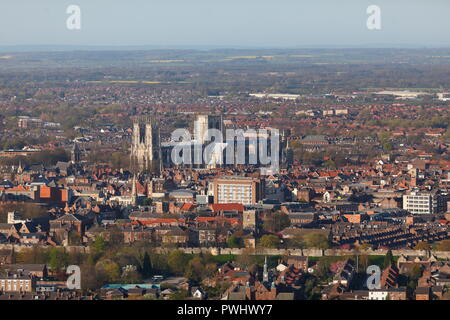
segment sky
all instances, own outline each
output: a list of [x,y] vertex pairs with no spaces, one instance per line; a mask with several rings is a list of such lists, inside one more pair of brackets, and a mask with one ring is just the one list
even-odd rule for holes
[[[220,0],[33,0],[0,0],[0,46],[150,46],[168,48],[188,48],[209,47],[249,48],[346,47],[450,47],[450,0]],[[78,5],[81,10],[81,30],[69,30],[65,24],[70,15],[65,12],[69,5]],[[366,11],[369,5],[377,5],[381,11],[381,30],[369,30],[365,24],[369,16]]]

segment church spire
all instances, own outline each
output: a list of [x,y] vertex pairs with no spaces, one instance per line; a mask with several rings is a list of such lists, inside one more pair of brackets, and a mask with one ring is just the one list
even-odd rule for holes
[[267,261],[267,257],[266,255],[264,264],[263,277],[263,282],[268,282],[269,280],[268,268]]
[[137,175],[133,174],[132,187],[131,200],[131,204],[134,206],[136,206],[137,202],[137,198],[136,181],[136,176]]

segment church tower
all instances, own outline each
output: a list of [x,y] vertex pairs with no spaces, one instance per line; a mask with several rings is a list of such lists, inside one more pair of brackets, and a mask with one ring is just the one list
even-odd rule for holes
[[[207,142],[206,137],[208,130],[213,129],[219,130],[224,136],[224,128],[223,119],[222,115],[215,115],[201,114],[197,116],[194,122],[194,139],[199,143],[203,144]],[[225,140],[225,137],[222,138]]]
[[81,151],[77,143],[75,142],[73,147],[71,151],[71,162],[74,164],[78,164],[80,162],[81,158]]
[[154,172],[159,172],[160,168],[161,151],[160,144],[160,136],[159,127],[155,121],[151,121],[147,119],[134,121],[133,126],[133,130],[131,150],[131,161],[133,168],[140,171],[147,170]]

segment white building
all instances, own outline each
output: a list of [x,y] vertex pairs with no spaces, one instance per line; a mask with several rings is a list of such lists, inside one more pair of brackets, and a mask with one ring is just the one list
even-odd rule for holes
[[259,179],[247,177],[233,176],[229,176],[227,177],[219,178],[210,183],[209,188],[213,189],[214,199],[214,203],[224,204],[227,203],[240,203],[245,205],[256,204],[265,197],[265,183],[264,179]]
[[412,193],[403,196],[403,209],[408,211],[414,214],[437,214],[442,213],[446,211],[446,198],[442,195],[436,192],[410,192]]

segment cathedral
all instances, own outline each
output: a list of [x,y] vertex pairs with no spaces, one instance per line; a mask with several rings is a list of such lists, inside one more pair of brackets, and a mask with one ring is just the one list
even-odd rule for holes
[[153,172],[158,172],[161,168],[161,151],[159,127],[156,123],[156,121],[151,121],[146,118],[144,119],[140,119],[134,122],[131,149],[131,162],[132,168],[135,168],[140,171],[147,170]]
[[[147,118],[142,118],[135,121],[133,125],[133,129],[131,149],[131,166],[134,170],[141,171],[160,172],[164,168],[174,167],[173,159],[171,158],[173,149],[180,143],[173,141],[161,142],[159,126],[156,121],[151,121]],[[197,149],[201,151],[200,158],[201,158],[206,147],[213,142],[205,137],[209,129],[215,129],[223,134],[225,130],[222,115],[197,115],[194,125],[194,133],[191,139],[187,144],[191,158],[190,165],[183,166],[194,168],[210,168],[221,167],[228,165],[227,160],[229,156],[225,150],[214,151],[211,163],[196,163],[194,155]],[[260,162],[258,148],[260,148],[257,132],[254,136],[248,135],[242,137],[243,141],[244,151],[241,156],[243,161],[242,164],[249,164],[254,163],[260,167]],[[289,153],[288,138],[287,130],[282,130],[280,137],[280,152],[279,157],[282,165],[286,165],[292,161],[288,161],[293,155]],[[237,142],[234,138],[231,140],[225,140],[223,145],[232,146],[231,164],[235,163],[234,160],[239,149],[236,146]],[[270,155],[270,141],[269,136],[266,136],[267,142],[263,148],[267,148]],[[214,156],[218,156],[217,152],[221,152],[221,161],[215,161]],[[255,159],[252,163],[252,155]]]

